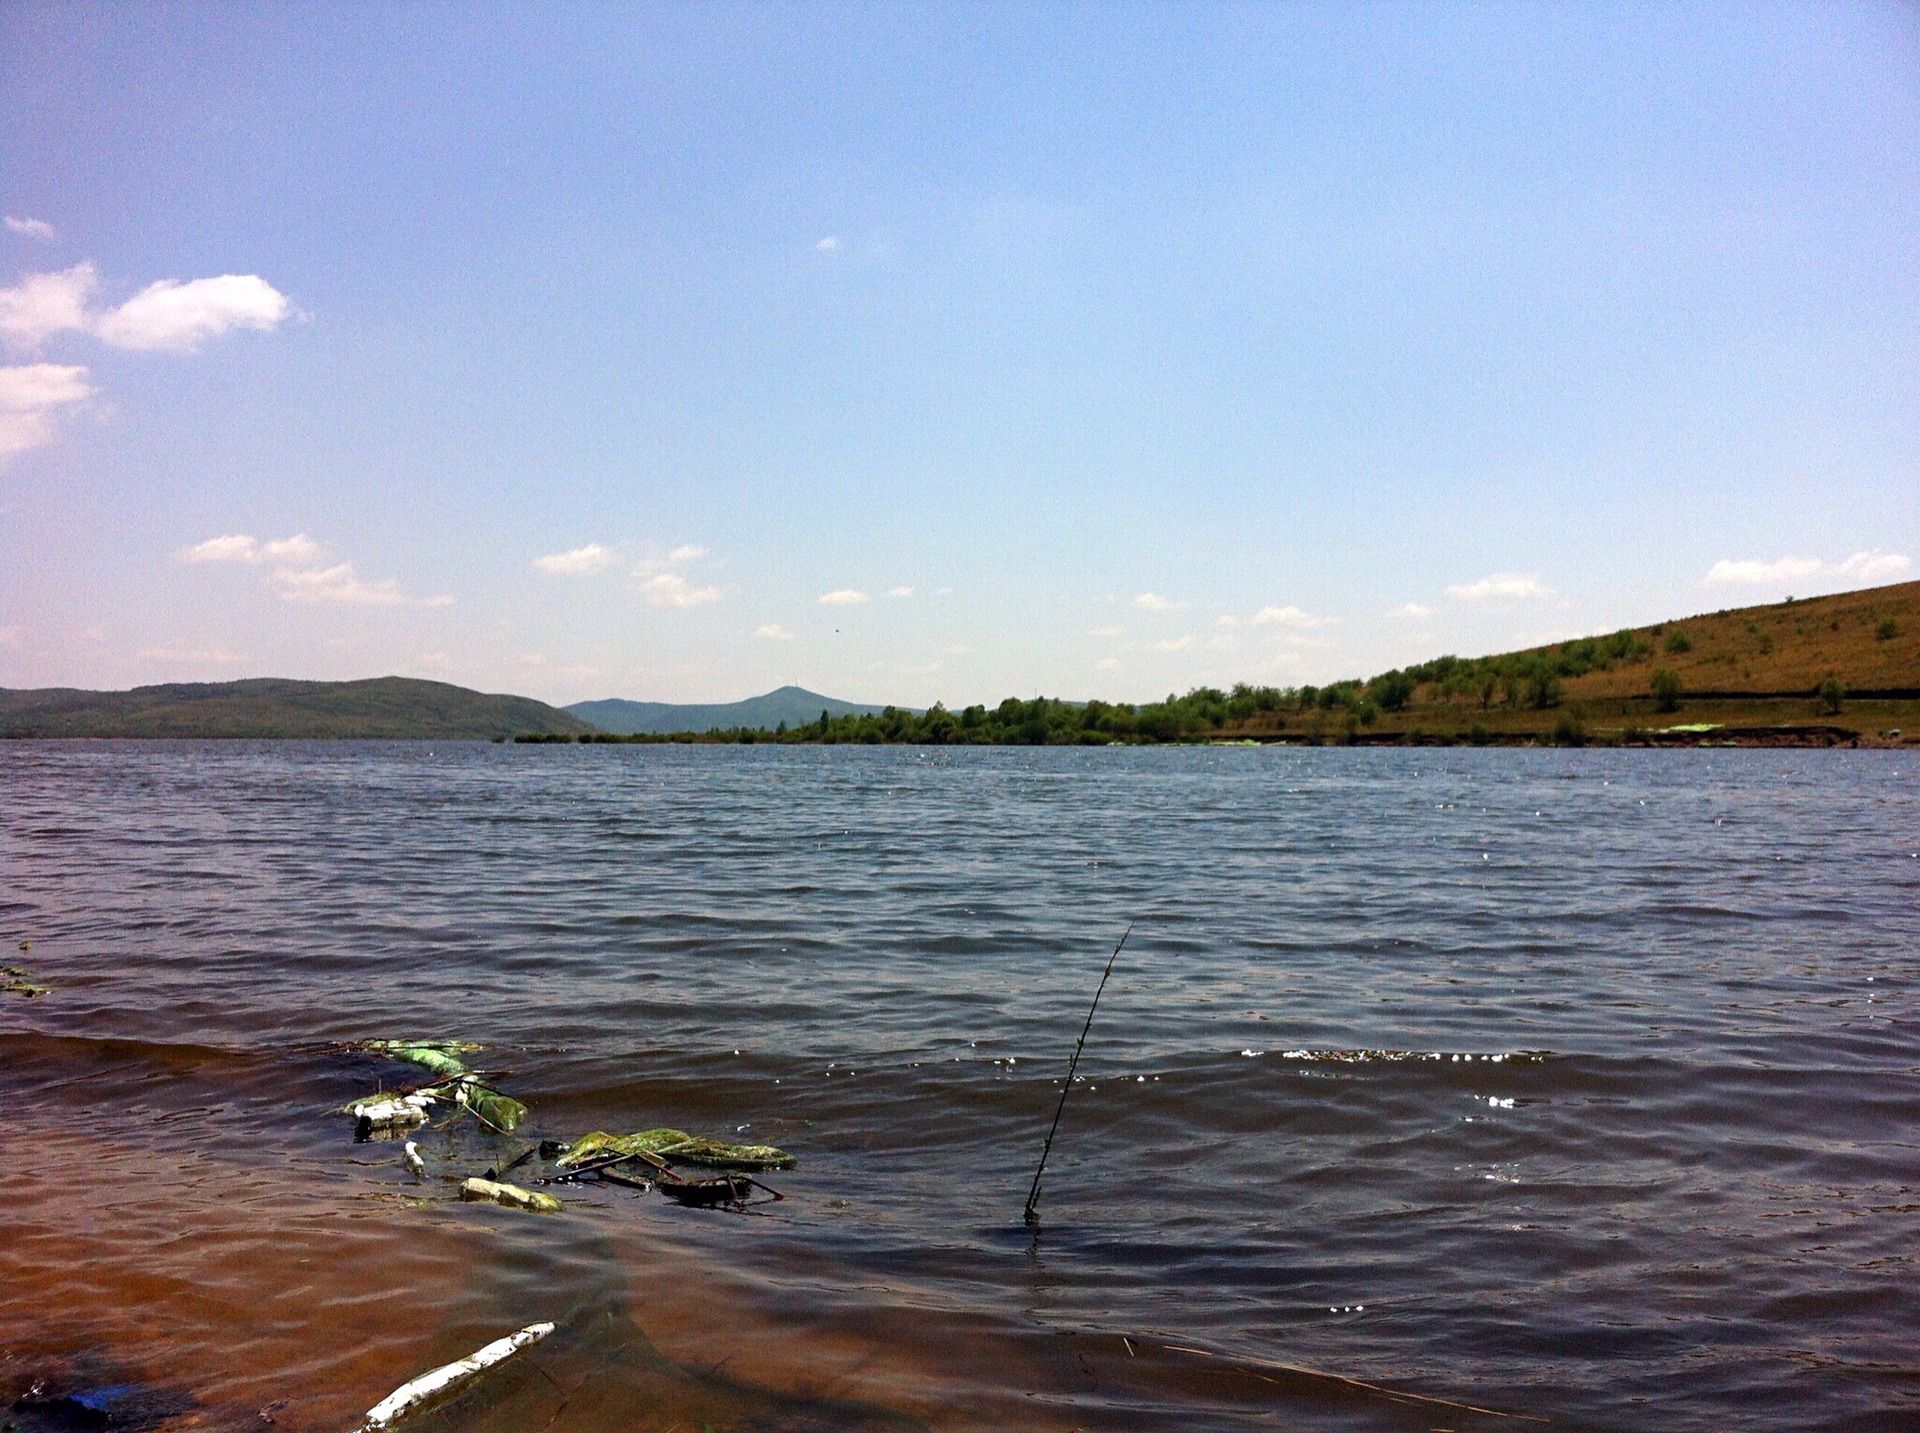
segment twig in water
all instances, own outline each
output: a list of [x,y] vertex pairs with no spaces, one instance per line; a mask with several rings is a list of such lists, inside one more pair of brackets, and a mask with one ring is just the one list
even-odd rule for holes
[[1074,1073],[1101,997],[1118,955],[1129,937],[1133,927],[1131,921],[1110,956],[1070,1062],[1068,1071],[1037,1169],[1025,1204],[1024,1222],[1032,1227],[1039,1223],[1037,1208],[1042,1175],[1074,1077]]

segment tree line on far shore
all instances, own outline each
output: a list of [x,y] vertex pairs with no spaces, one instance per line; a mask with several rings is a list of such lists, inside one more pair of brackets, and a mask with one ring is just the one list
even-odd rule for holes
[[[1274,731],[1305,724],[1316,735],[1353,737],[1388,713],[1398,713],[1415,704],[1471,714],[1495,708],[1546,710],[1561,706],[1565,680],[1656,656],[1655,643],[1646,633],[1623,630],[1604,637],[1580,638],[1532,651],[1473,658],[1447,655],[1366,678],[1287,687],[1239,684],[1225,690],[1207,685],[1151,703],[1074,702],[1050,697],[1008,698],[995,706],[973,705],[954,711],[938,703],[924,712],[889,706],[876,713],[833,716],[823,710],[816,721],[767,729],[745,727],[665,734],[526,735],[515,739],[528,742],[639,743],[677,742],[968,745],[1107,745],[1205,741],[1249,730]],[[1683,693],[1683,682],[1671,667],[1654,668],[1647,689],[1659,712],[1676,711]],[[1684,628],[1653,629],[1664,654],[1685,654],[1693,645]],[[1832,677],[1815,694],[1826,712],[1839,711],[1845,689]],[[1555,738],[1578,743],[1584,736],[1584,715],[1555,728]],[[1474,737],[1486,740],[1485,728],[1475,724]]]

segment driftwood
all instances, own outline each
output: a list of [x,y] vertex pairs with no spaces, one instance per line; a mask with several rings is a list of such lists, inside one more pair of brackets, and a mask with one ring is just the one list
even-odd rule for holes
[[488,1344],[467,1357],[435,1369],[403,1385],[369,1411],[353,1433],[377,1433],[392,1426],[396,1421],[435,1403],[477,1375],[546,1337],[556,1327],[550,1322],[532,1324],[511,1335]]
[[557,1212],[563,1208],[560,1200],[551,1195],[528,1190],[511,1184],[496,1182],[475,1177],[464,1180],[460,1190],[461,1200],[469,1202],[490,1202],[534,1212]]

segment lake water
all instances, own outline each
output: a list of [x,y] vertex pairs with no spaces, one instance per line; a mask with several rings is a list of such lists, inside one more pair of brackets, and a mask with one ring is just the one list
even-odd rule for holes
[[[340,1429],[405,1379],[538,1318],[561,1328],[422,1429],[1911,1429],[1920,1427],[1920,763],[1911,753],[1215,749],[985,750],[19,742],[0,744],[4,952],[54,993],[0,1000],[0,1393],[36,1378],[146,1387],[143,1416],[184,1427]],[[410,1072],[336,1045],[372,1036],[459,1036],[533,1112],[523,1135],[671,1126],[782,1145],[800,1164],[768,1179],[788,1198],[744,1213],[697,1211],[611,1186],[567,1188],[553,1217],[457,1202],[455,1182],[520,1146],[467,1125],[419,1135],[430,1177],[416,1185],[392,1144],[355,1144],[337,1106]],[[1048,1167],[1037,1233],[1020,1212],[1073,1042],[1112,944],[1131,921]]]

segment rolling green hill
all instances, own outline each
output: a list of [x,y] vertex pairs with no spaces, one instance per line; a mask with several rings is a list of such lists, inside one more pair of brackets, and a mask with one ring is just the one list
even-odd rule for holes
[[815,693],[790,684],[758,697],[722,704],[680,704],[609,699],[573,703],[564,710],[608,732],[622,735],[645,734],[702,733],[718,728],[775,729],[784,723],[790,728],[817,721],[823,709],[830,716],[877,714],[885,709],[881,706],[855,704]]
[[0,737],[485,739],[528,732],[583,734],[595,730],[588,722],[533,699],[508,695],[487,695],[444,683],[392,677],[346,682],[320,682],[265,678],[222,683],[167,684],[116,692],[56,689],[0,690]]

